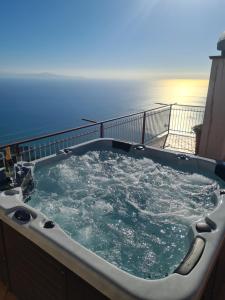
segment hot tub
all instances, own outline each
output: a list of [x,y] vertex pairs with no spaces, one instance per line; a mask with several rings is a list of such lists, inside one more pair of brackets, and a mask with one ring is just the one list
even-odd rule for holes
[[[225,222],[224,218],[225,210],[223,187],[224,166],[214,161],[139,145],[126,143],[110,139],[99,139],[60,151],[56,155],[30,163],[22,162],[18,168],[27,171],[21,187],[0,193],[0,240],[2,241],[0,249],[0,276],[5,283],[9,284],[13,292],[21,299],[160,299],[202,299],[212,272],[221,251],[224,238]],[[35,184],[34,192],[27,196],[26,188],[32,177]]]

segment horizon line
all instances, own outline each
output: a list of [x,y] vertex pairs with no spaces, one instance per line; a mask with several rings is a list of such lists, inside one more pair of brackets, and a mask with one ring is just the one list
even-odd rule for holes
[[71,70],[60,71],[62,70],[54,71],[50,70],[50,71],[41,70],[35,71],[0,71],[0,77],[28,77],[51,78],[58,78],[88,80],[142,80],[165,79],[178,79],[209,80],[209,74],[205,72],[166,72],[158,71],[152,72],[144,70],[128,70],[124,69],[118,70],[119,69],[96,70],[92,69],[90,70],[84,69],[86,70],[79,70],[75,71]]

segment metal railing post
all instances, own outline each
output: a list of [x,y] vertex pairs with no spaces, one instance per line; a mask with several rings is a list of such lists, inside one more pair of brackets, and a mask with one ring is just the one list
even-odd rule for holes
[[172,112],[172,108],[174,104],[171,104],[170,106],[170,110],[168,124],[168,135],[170,130],[170,125]]
[[104,123],[100,123],[100,138],[104,138]]
[[141,143],[144,144],[145,140],[145,135],[146,121],[146,112],[144,112],[143,117],[143,121],[142,132],[142,136]]
[[170,125],[172,112],[172,108],[174,104],[170,104],[169,121],[168,119],[168,132],[163,144],[162,148],[165,149],[167,141],[170,131]]

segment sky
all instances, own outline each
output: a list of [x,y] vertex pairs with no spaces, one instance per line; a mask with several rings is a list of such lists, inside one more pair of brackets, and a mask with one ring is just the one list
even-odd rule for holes
[[225,0],[0,0],[0,73],[41,73],[46,72],[58,74],[96,78],[137,78],[162,77],[205,78],[209,75],[210,65],[209,55],[219,55],[216,46],[219,36],[225,29]]

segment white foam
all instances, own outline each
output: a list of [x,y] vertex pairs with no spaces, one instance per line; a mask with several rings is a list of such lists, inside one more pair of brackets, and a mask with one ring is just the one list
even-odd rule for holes
[[168,273],[172,272],[186,254],[189,244],[187,236],[191,222],[199,219],[215,207],[215,191],[218,184],[213,180],[198,174],[191,174],[183,171],[179,171],[167,166],[163,166],[147,158],[139,159],[116,153],[103,151],[93,151],[81,156],[73,156],[54,165],[41,168],[35,172],[36,186],[36,191],[31,197],[30,205],[40,210],[54,220],[73,238],[85,246],[121,268],[137,276],[145,278],[156,278],[163,277]]

